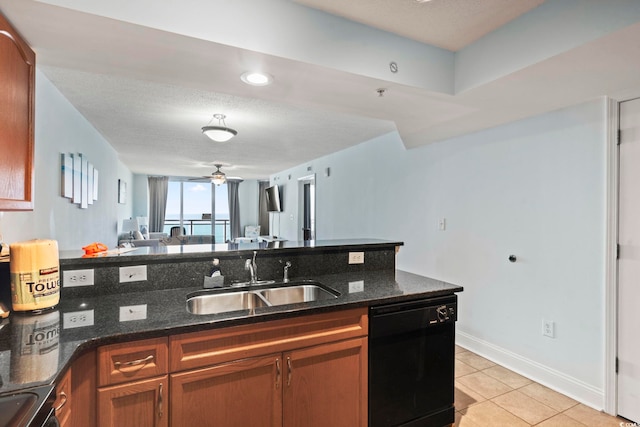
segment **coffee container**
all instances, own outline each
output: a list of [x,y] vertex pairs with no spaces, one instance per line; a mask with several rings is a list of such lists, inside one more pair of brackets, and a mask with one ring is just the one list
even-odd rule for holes
[[59,261],[57,240],[36,239],[30,241],[11,243],[10,248],[10,267],[11,299],[13,311],[32,312],[37,313],[55,307],[59,302],[60,292]]

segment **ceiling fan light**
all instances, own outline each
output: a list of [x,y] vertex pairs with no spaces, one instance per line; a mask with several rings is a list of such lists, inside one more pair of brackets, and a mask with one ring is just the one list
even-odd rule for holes
[[212,181],[215,185],[219,186],[225,183],[226,181],[226,176],[224,173],[220,172],[221,173],[215,173],[212,177]]
[[224,142],[229,140],[236,135],[237,135],[237,131],[233,129],[225,127],[219,126],[202,126],[202,132],[208,137],[212,140],[218,142]]
[[225,183],[226,181],[226,175],[224,172],[220,171],[221,164],[217,164],[215,165],[217,169],[211,176],[211,182],[217,186],[219,186]]

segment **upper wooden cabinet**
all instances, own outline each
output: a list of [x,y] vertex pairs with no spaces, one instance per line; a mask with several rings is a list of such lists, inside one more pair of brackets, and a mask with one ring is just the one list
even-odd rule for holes
[[34,182],[33,156],[34,150],[35,54],[1,13],[0,15],[0,153],[0,211],[25,210],[33,210]]

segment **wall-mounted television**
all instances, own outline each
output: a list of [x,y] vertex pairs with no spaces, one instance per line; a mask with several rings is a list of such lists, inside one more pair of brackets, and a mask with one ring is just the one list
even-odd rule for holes
[[281,191],[278,185],[274,185],[265,189],[266,193],[267,211],[272,212],[282,212],[283,206],[282,208]]

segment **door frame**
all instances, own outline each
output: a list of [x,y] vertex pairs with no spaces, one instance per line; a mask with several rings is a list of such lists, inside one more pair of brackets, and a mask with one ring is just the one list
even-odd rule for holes
[[312,194],[311,196],[313,200],[311,204],[311,241],[316,239],[316,188],[316,173],[311,173],[311,174],[298,178],[298,229],[297,234],[300,241],[304,240],[302,229],[304,222],[304,184],[312,184]]
[[605,101],[607,142],[606,149],[606,219],[605,278],[604,337],[605,341],[604,368],[604,411],[611,415],[617,415],[617,374],[616,370],[617,348],[617,316],[618,282],[617,271],[618,219],[619,209],[618,204],[619,182],[619,148],[618,143],[620,123],[620,101],[606,97]]

